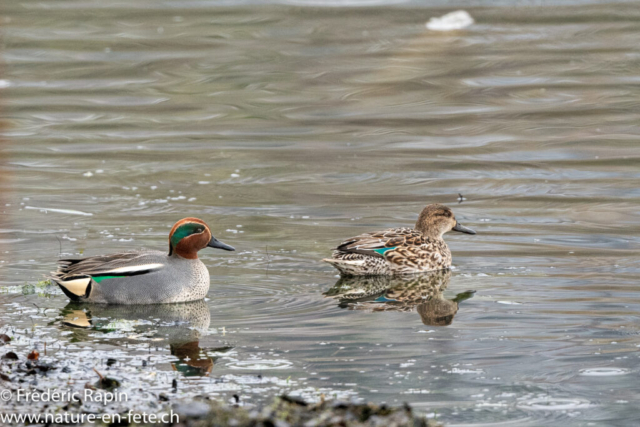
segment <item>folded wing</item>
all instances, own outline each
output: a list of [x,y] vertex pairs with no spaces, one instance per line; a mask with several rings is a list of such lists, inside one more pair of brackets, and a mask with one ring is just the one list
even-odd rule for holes
[[423,235],[418,231],[411,228],[395,228],[376,232],[363,234],[347,239],[338,246],[336,250],[349,253],[357,253],[377,257],[384,257],[386,253],[398,247],[417,246],[422,245],[425,241]]
[[79,259],[63,259],[58,261],[58,269],[50,275],[51,280],[58,284],[68,297],[88,297],[91,290],[91,280],[98,283],[106,279],[145,274],[163,267],[162,259],[163,253],[147,252],[132,252],[101,256],[97,256]]

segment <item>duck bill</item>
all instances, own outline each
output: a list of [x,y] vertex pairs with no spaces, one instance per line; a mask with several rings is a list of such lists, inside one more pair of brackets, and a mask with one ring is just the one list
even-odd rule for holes
[[451,229],[454,231],[462,232],[463,233],[475,235],[476,233],[475,231],[469,228],[464,226],[457,222],[455,226]]
[[207,246],[212,248],[221,249],[229,251],[235,251],[235,248],[219,241],[214,237],[213,236]]

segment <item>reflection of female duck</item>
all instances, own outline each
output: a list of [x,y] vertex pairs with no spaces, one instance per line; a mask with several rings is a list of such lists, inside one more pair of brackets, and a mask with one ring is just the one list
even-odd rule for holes
[[[150,336],[169,344],[172,355],[179,357],[179,361],[172,364],[173,369],[182,372],[185,376],[206,375],[213,369],[214,359],[204,354],[199,345],[199,341],[209,328],[210,320],[209,308],[204,300],[178,304],[125,306],[117,305],[87,305],[71,303],[62,309],[63,325],[78,328],[107,333],[103,338],[111,342],[123,340],[122,333]],[[95,338],[76,330],[74,340],[86,340]],[[226,351],[229,347],[222,349],[213,349],[210,351]],[[111,338],[108,333],[113,333],[116,338]]]
[[459,302],[471,297],[475,291],[469,291],[459,294],[451,300],[445,299],[442,294],[450,282],[451,273],[448,269],[424,275],[407,277],[372,276],[368,277],[343,277],[324,295],[340,300],[339,305],[344,308],[355,309],[367,309],[373,311],[412,311],[415,306],[420,315],[423,323],[427,325],[440,326],[450,325],[457,311]]

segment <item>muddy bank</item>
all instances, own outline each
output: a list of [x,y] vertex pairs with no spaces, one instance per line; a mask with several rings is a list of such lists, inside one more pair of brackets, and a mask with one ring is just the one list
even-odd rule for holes
[[[72,368],[68,362],[40,354],[39,350],[30,351],[15,345],[20,336],[0,334],[0,407],[3,417],[16,416],[0,420],[0,425],[107,425],[111,426],[162,425],[197,427],[214,426],[279,426],[407,426],[424,427],[438,425],[422,416],[414,414],[409,405],[395,407],[337,399],[325,400],[325,394],[320,394],[320,402],[312,403],[299,398],[283,395],[265,403],[246,403],[235,393],[227,404],[215,396],[199,395],[184,396],[178,393],[179,381],[174,380],[161,391],[145,388],[143,384],[131,385],[132,379],[123,369],[117,369],[116,359],[108,359],[101,370],[93,368],[88,372]],[[215,381],[225,382],[221,378]]]
[[[175,425],[192,427],[229,426],[245,427],[264,426],[275,426],[279,427],[296,426],[314,427],[331,426],[370,426],[399,427],[403,426],[420,427],[433,427],[440,424],[429,421],[425,418],[414,414],[408,405],[395,408],[370,403],[366,404],[360,404],[337,401],[326,401],[311,405],[301,400],[284,396],[274,399],[273,403],[260,409],[255,408],[247,409],[238,406],[226,405],[216,401],[195,400],[189,403],[183,403],[175,405],[172,410],[179,422],[159,423],[163,425]],[[148,423],[133,423],[129,425],[153,425]]]

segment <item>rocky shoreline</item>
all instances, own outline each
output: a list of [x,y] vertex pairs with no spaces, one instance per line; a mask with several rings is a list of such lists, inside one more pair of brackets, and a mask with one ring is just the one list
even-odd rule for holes
[[[179,425],[190,427],[213,427],[232,426],[243,427],[274,426],[281,427],[294,426],[317,427],[342,426],[355,427],[365,426],[396,427],[406,426],[417,427],[434,427],[438,424],[414,413],[408,405],[400,407],[391,407],[369,403],[361,404],[338,401],[325,401],[315,404],[308,404],[304,401],[284,396],[275,399],[271,405],[266,406],[260,410],[224,405],[217,402],[209,402],[206,406],[199,400],[185,406],[177,405],[176,412],[181,415]],[[188,413],[190,405],[201,405],[201,414]]]
[[[196,427],[231,426],[242,427],[275,426],[279,427],[298,426],[312,427],[337,426],[434,427],[436,423],[414,413],[408,405],[397,407],[367,403],[350,402],[337,399],[326,401],[323,395],[319,403],[310,403],[299,398],[282,395],[269,403],[257,405],[251,404],[244,405],[235,394],[236,404],[228,404],[207,396],[198,396],[177,398],[166,393],[150,393],[142,388],[128,389],[128,393],[136,395],[127,397],[119,380],[110,377],[110,371],[100,372],[94,368],[94,380],[75,383],[75,388],[69,388],[70,382],[49,374],[54,372],[71,374],[71,370],[49,357],[41,358],[37,350],[18,355],[9,344],[13,340],[3,333],[0,337],[0,348],[4,347],[0,357],[0,384],[5,395],[0,406],[5,416],[9,414],[28,414],[34,417],[31,421],[3,419],[0,424],[5,425],[39,424],[52,426],[59,425],[82,425],[137,426],[154,425]],[[125,399],[118,399],[118,395],[124,395]]]

